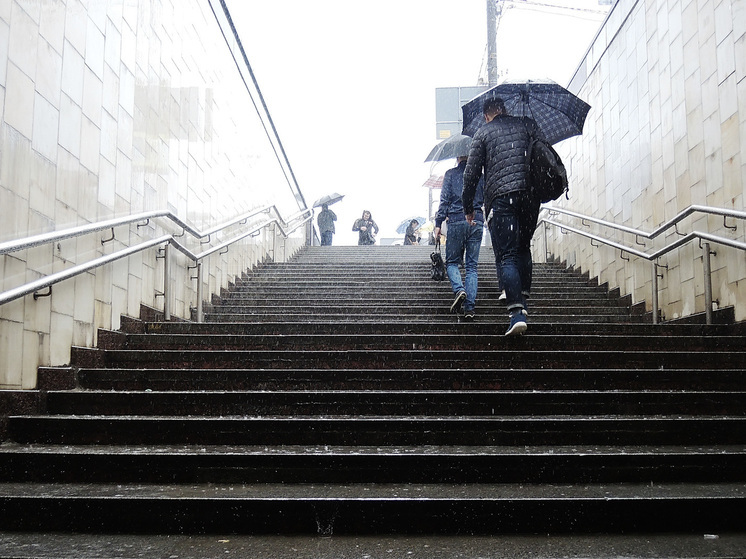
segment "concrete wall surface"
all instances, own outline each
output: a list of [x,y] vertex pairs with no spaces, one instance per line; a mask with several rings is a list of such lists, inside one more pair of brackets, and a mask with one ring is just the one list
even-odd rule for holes
[[[167,210],[201,232],[257,208],[274,204],[282,218],[297,214],[304,205],[292,191],[275,154],[213,9],[221,4],[204,0],[0,0],[0,243],[152,210]],[[163,309],[163,261],[154,248],[54,285],[52,296],[35,299],[29,295],[0,306],[0,388],[34,388],[37,366],[68,364],[71,346],[95,346],[97,328],[118,329],[121,314],[138,316],[141,304]],[[110,230],[0,255],[0,292],[152,238],[182,232],[168,220],[159,219],[115,228],[113,241]],[[306,241],[303,227],[286,238],[270,228],[205,261],[204,300],[260,260],[289,258]],[[187,319],[196,302],[196,285],[188,258],[172,250],[172,314]],[[263,216],[236,226],[210,238],[212,245],[233,237]],[[180,239],[195,253],[210,247],[187,235]]]
[[[558,150],[567,164],[570,181],[570,200],[557,201],[556,206],[650,233],[694,204],[745,211],[746,163],[742,150],[746,145],[746,0],[618,0],[570,83],[570,89],[592,106],[582,135],[559,143]],[[653,272],[651,262],[627,254],[623,260],[619,249],[592,246],[588,239],[548,229],[548,247],[551,254],[631,296],[635,302],[644,301],[651,310]],[[658,259],[660,308],[666,321],[705,311],[703,252],[696,240]],[[745,243],[746,221],[695,213],[667,232],[640,245],[634,235],[619,233],[573,218],[556,217],[569,225],[606,236],[650,254],[676,241],[682,232],[703,231]],[[712,244],[712,282],[715,307],[735,306],[736,320],[746,320],[746,254],[740,250]],[[544,250],[543,242],[537,242],[537,250]]]

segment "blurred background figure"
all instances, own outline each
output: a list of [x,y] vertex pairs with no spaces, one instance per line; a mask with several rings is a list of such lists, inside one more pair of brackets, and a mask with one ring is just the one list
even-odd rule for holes
[[336,213],[329,209],[327,204],[322,204],[322,210],[317,217],[317,221],[319,232],[321,239],[321,246],[331,246],[333,235],[335,232],[335,227],[334,223],[337,219]]

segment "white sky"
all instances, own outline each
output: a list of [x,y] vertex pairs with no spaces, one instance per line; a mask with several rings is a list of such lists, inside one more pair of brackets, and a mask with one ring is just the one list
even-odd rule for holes
[[[433,167],[423,159],[438,142],[435,131],[435,88],[473,85],[486,75],[486,0],[381,0],[366,2],[343,0],[303,0],[263,1],[227,0],[227,4],[299,184],[309,206],[322,195],[334,192],[345,194],[345,199],[331,207],[338,216],[334,244],[357,244],[357,236],[350,227],[366,208],[381,228],[378,238],[398,236],[393,231],[402,220],[414,215],[427,216],[428,189],[421,186],[431,173],[440,174],[456,163],[454,159]],[[497,33],[498,68],[502,78],[550,78],[566,86],[605,16],[578,11],[577,7],[608,11],[595,0],[530,0],[535,4],[563,5],[576,10],[555,10],[541,6],[529,6],[517,0],[504,6]],[[434,190],[436,206],[440,191]]]

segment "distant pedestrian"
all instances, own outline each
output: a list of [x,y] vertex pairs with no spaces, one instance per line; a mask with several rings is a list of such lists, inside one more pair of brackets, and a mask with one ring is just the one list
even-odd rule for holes
[[370,211],[364,210],[361,218],[357,219],[354,223],[352,229],[354,231],[358,231],[359,233],[358,245],[372,245],[376,243],[375,235],[378,235],[379,228],[372,218]]
[[317,218],[317,222],[321,238],[321,246],[331,246],[333,234],[335,233],[335,227],[334,223],[337,219],[336,213],[329,209],[327,204],[323,204],[322,209]]
[[[435,217],[435,227],[433,231],[436,241],[440,240],[442,224],[447,220],[448,235],[446,241],[446,269],[455,297],[450,309],[452,313],[464,312],[464,319],[473,321],[475,314],[475,306],[478,288],[478,261],[483,232],[484,217],[482,207],[483,198],[482,181],[478,181],[473,201],[474,213],[472,223],[467,222],[462,202],[463,176],[467,162],[467,157],[457,157],[458,165],[445,173],[441,191],[440,204]],[[462,262],[464,266],[465,276],[463,283],[459,267]]]
[[532,263],[530,243],[536,227],[541,202],[531,193],[528,183],[528,164],[526,156],[530,135],[544,139],[534,120],[526,117],[516,117],[505,114],[505,105],[501,98],[484,100],[483,111],[486,122],[474,135],[464,174],[463,204],[467,219],[471,224],[475,218],[475,198],[480,177],[484,176],[485,212],[493,214],[488,222],[499,276],[506,294],[506,301],[510,322],[506,335],[523,334],[527,328],[527,303],[532,281]]
[[418,245],[421,238],[417,235],[420,225],[417,219],[412,219],[406,230],[404,240],[404,245]]

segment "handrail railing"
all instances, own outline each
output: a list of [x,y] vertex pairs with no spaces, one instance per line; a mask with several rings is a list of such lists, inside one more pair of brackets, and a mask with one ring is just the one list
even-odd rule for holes
[[[553,220],[547,217],[541,217],[539,222],[556,227],[563,231],[571,232],[589,239],[620,250],[622,254],[627,253],[652,262],[652,313],[654,325],[659,322],[658,287],[658,266],[657,259],[698,238],[703,252],[706,324],[712,324],[712,284],[710,264],[710,242],[746,251],[746,243],[700,231],[693,231],[687,234],[677,233],[682,236],[675,241],[651,253],[648,253],[601,236]],[[558,213],[595,223],[609,228],[633,234],[637,237],[652,239],[672,227],[676,227],[678,223],[691,214],[700,212],[724,217],[724,226],[730,228],[725,221],[729,217],[746,220],[746,212],[735,210],[696,205],[692,205],[670,220],[649,233],[561,208],[545,206],[542,209],[548,212],[550,216]],[[545,226],[544,233],[544,246],[546,251],[547,243]]]
[[[202,289],[202,269],[201,262],[204,258],[264,229],[274,224],[285,238],[312,219],[312,215],[308,209],[293,214],[285,222],[274,204],[257,210],[253,210],[203,232],[193,228],[181,220],[170,211],[152,211],[34,236],[0,244],[0,255],[88,234],[115,227],[160,217],[168,218],[182,228],[182,233],[178,235],[167,234],[43,277],[4,292],[0,294],[0,305],[4,304],[32,293],[36,294],[40,289],[51,288],[55,284],[117,260],[160,245],[165,245],[164,298],[164,318],[170,320],[170,307],[169,286],[170,282],[169,249],[171,245],[197,264],[197,321],[203,321]],[[261,222],[250,229],[219,244],[199,253],[194,253],[175,239],[187,232],[200,239],[209,238],[214,234],[238,223],[247,222],[252,217],[273,209],[278,216]],[[298,219],[302,220],[293,225]]]

